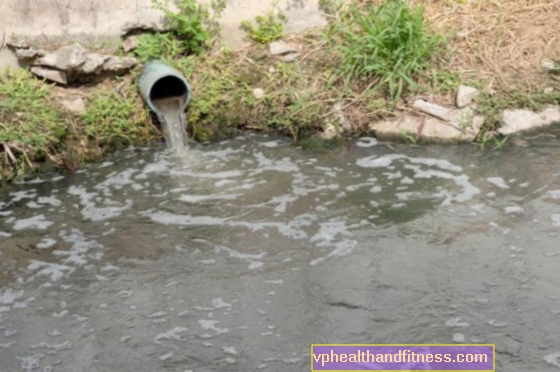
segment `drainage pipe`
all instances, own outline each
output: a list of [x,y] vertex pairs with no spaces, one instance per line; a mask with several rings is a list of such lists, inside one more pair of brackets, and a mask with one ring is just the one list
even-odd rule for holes
[[191,87],[179,71],[160,60],[154,60],[147,63],[141,76],[138,82],[140,93],[143,99],[149,107],[158,117],[161,121],[163,114],[156,103],[160,100],[171,99],[177,99],[179,103],[180,112],[184,112],[191,100],[192,96]]

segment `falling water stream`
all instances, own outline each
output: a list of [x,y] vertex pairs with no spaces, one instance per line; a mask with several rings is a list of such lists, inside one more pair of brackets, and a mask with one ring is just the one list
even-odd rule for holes
[[[248,135],[206,146],[192,144],[181,157],[162,147],[127,149],[99,164],[87,165],[72,176],[48,175],[0,191],[0,371],[87,372],[168,371],[184,372],[237,371],[307,372],[311,343],[495,343],[497,372],[556,371],[560,370],[560,172],[554,161],[560,158],[560,131],[554,129],[540,134],[511,139],[502,151],[479,151],[475,146],[413,146],[378,143],[373,139],[361,138],[336,151],[315,154],[295,147],[282,138]],[[182,141],[171,136],[174,147]]]
[[158,115],[168,147],[173,151],[180,152],[185,148],[186,120],[182,108],[184,97],[173,97],[155,100],[153,102],[154,106],[158,109],[159,113]]

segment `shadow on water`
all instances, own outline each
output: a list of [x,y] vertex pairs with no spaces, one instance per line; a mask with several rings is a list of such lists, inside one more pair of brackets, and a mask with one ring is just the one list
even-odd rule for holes
[[[502,151],[479,151],[472,146],[412,148],[408,146],[357,142],[333,152],[314,154],[293,147],[281,138],[250,135],[208,146],[193,146],[178,153],[160,148],[132,149],[79,171],[72,180],[51,176],[16,185],[2,195],[0,206],[0,370],[109,371],[159,370],[180,371],[299,371],[309,368],[309,346],[313,343],[496,343],[498,371],[556,370],[560,351],[559,251],[557,242],[560,225],[560,175],[552,160],[560,157],[557,129],[535,135],[512,138]],[[161,106],[176,123],[170,99]]]

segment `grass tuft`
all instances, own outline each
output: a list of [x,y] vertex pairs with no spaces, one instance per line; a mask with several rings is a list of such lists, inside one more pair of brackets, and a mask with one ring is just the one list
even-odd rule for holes
[[387,92],[392,100],[397,101],[401,98],[405,89],[416,85],[415,78],[421,73],[429,68],[431,60],[441,49],[444,44],[444,38],[436,34],[430,33],[424,20],[424,9],[420,6],[412,8],[406,0],[388,0],[379,5],[367,5],[363,7],[353,4],[332,24],[330,32],[333,39],[337,41],[332,46],[333,50],[339,55],[340,60],[338,73],[345,81],[374,79],[373,89],[379,88]]

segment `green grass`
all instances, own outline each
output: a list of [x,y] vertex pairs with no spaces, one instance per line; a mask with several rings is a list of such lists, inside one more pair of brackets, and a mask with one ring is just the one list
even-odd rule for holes
[[81,120],[83,133],[89,140],[104,146],[118,147],[133,144],[144,141],[147,138],[153,138],[155,133],[155,128],[151,125],[149,111],[144,104],[140,102],[134,86],[128,86],[125,90],[118,92],[110,88],[102,88],[93,93],[88,100],[87,109]]
[[424,11],[422,7],[411,8],[405,0],[389,0],[378,6],[369,5],[364,8],[352,5],[332,23],[329,36],[333,42],[331,46],[333,50],[339,57],[337,72],[346,81],[375,79],[374,89],[382,89],[392,100],[397,101],[401,98],[406,88],[416,85],[415,78],[430,67],[430,62],[438,53],[444,44],[444,38],[429,31],[423,16]]
[[9,173],[18,174],[25,168],[32,168],[32,159],[40,158],[48,159],[49,155],[55,153],[61,139],[67,135],[68,125],[61,112],[54,106],[49,94],[51,86],[34,78],[31,74],[23,70],[8,71],[4,74],[0,74],[0,144],[4,151],[0,153],[0,163],[2,171],[4,177],[10,177]]
[[251,21],[246,20],[241,23],[240,28],[247,33],[249,39],[259,44],[266,44],[282,38],[284,34],[284,28],[283,24],[288,21],[286,17],[283,13],[276,15],[273,11],[269,11],[265,16],[257,16],[255,20],[257,25],[255,27]]

